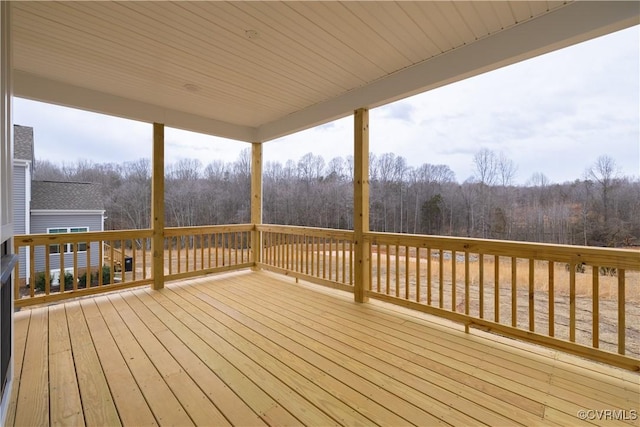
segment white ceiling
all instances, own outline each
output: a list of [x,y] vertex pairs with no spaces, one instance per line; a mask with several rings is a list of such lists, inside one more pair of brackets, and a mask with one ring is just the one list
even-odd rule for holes
[[562,1],[430,2],[424,1],[378,2],[96,2],[12,2],[12,41],[14,64],[14,95],[100,112],[250,142],[263,142],[344,116],[361,107],[373,107],[639,23],[640,7],[638,2],[586,1],[566,4]]

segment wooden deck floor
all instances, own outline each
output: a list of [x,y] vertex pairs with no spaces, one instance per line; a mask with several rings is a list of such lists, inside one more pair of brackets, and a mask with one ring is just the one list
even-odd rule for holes
[[[164,290],[135,289],[16,313],[15,334],[16,378],[7,425],[33,426],[66,425],[326,425],[573,425],[584,423],[577,416],[580,410],[613,410],[613,417],[632,418],[640,403],[639,375],[478,331],[465,334],[462,326],[380,303],[354,304],[349,294],[295,282],[290,278],[269,273],[247,271],[207,277],[171,284]],[[637,420],[606,421],[607,425],[640,425]],[[595,418],[590,424],[606,423]]]

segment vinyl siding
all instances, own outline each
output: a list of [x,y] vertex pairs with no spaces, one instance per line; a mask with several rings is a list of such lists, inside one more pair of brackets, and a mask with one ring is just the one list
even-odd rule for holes
[[[76,227],[88,227],[90,232],[102,231],[102,214],[96,213],[97,214],[61,215],[32,215],[31,220],[31,234],[47,233],[47,228]],[[36,247],[35,254],[35,271],[40,272],[45,270],[45,247]],[[91,261],[91,266],[94,267],[100,265],[99,252],[99,244],[95,242],[90,245]],[[56,270],[60,268],[60,258],[61,254],[49,254],[49,270]],[[74,258],[73,253],[66,253],[64,256],[64,263],[65,269],[73,267]],[[87,266],[87,258],[84,252],[77,253],[78,268],[83,268]]]
[[[13,225],[14,235],[27,234],[26,225],[26,196],[27,192],[26,185],[26,179],[27,169],[26,165],[14,164],[13,171]],[[19,277],[23,279],[26,275],[26,248],[20,248],[19,253]]]

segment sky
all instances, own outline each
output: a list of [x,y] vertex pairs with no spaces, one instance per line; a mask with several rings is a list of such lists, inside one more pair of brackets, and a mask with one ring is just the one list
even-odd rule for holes
[[[560,183],[583,178],[587,169],[603,154],[613,158],[621,175],[640,179],[640,26],[621,31],[420,94],[370,111],[370,150],[377,154],[389,152],[405,157],[409,166],[417,167],[425,163],[449,165],[460,183],[474,175],[473,157],[479,150],[486,148],[511,159],[517,168],[515,183],[525,185],[533,173],[543,173],[551,182]],[[60,164],[83,160],[117,163],[151,157],[152,127],[148,124],[22,99],[14,98],[14,123],[34,128],[35,158]],[[348,117],[264,144],[264,161],[297,161],[308,152],[323,156],[327,163],[335,156],[345,157],[353,154],[353,117]],[[170,162],[183,158],[199,159],[204,167],[215,159],[233,163],[249,144],[168,128],[165,132],[165,161]]]

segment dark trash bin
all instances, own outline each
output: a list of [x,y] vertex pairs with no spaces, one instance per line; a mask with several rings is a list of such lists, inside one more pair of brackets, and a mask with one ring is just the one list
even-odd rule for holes
[[132,257],[124,257],[124,271],[127,272],[131,272],[133,269],[133,261]]

